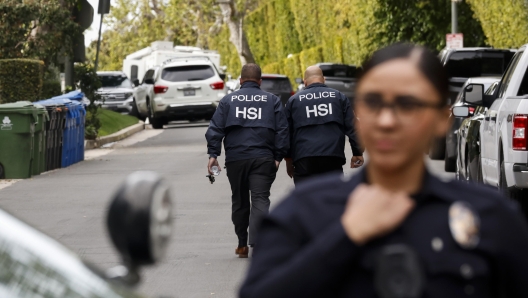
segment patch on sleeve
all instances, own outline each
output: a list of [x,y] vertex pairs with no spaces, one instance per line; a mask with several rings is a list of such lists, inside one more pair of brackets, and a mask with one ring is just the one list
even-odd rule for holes
[[480,219],[477,213],[470,204],[466,202],[459,201],[452,204],[449,209],[449,225],[451,233],[455,241],[463,248],[468,249],[472,249],[476,247],[480,240],[479,234],[480,232]]

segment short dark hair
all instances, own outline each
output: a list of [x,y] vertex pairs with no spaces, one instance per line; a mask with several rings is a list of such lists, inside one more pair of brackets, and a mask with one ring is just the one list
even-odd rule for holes
[[248,63],[243,66],[241,72],[241,80],[260,81],[261,79],[262,73],[261,69],[258,64],[252,63]]
[[410,58],[416,49],[420,52],[417,62],[417,67],[422,74],[429,80],[440,95],[442,100],[442,104],[447,105],[449,104],[449,83],[447,74],[438,57],[431,51],[427,48],[409,43],[397,43],[381,49],[375,52],[363,65],[362,70],[359,74],[357,82],[359,83],[364,76],[375,67],[379,65],[395,59]]

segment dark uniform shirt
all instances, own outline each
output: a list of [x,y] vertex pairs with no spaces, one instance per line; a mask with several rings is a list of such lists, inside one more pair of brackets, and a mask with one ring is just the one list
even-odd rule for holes
[[[462,183],[457,181],[443,182],[429,174],[425,175],[422,191],[413,197],[417,203],[416,207],[396,230],[388,235],[358,247],[348,238],[340,221],[349,195],[357,185],[366,181],[363,170],[349,181],[334,174],[313,180],[300,186],[263,221],[248,276],[240,291],[240,297],[356,297],[378,297],[374,284],[376,252],[387,244],[404,243],[414,248],[422,262],[426,276],[426,285],[422,297],[528,297],[528,226],[513,204],[490,188]],[[448,210],[457,202],[464,202],[471,205],[480,218],[479,243],[472,249],[463,248],[453,237],[449,224],[450,216]]]
[[289,148],[288,126],[280,98],[272,94],[261,90],[257,83],[249,81],[244,83],[238,91],[226,95],[220,102],[206,133],[206,137],[208,144],[208,154],[213,157],[220,156],[223,139],[226,152],[226,162],[263,157],[271,157],[278,161],[283,159]]
[[344,145],[345,147],[345,135],[349,136],[349,140],[354,156],[362,156],[362,151],[357,140],[353,123],[353,114],[349,100],[344,94],[321,83],[315,83],[310,85],[302,91],[297,93],[288,100],[285,111],[288,121],[290,132],[290,149],[289,156],[295,161],[305,157],[330,156],[342,158],[345,164]]

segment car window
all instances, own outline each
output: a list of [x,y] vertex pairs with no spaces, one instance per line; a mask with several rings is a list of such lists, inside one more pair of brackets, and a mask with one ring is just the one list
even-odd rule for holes
[[131,81],[124,75],[98,75],[99,78],[101,82],[103,88],[133,88]]
[[502,82],[499,91],[498,97],[501,98],[503,97],[506,90],[511,80],[512,76],[513,73],[523,53],[522,51],[518,51],[520,52],[516,53],[503,77],[501,81]]
[[464,51],[456,52],[449,56],[446,67],[449,77],[466,77],[501,76],[512,57],[514,53],[508,52],[486,52]]
[[332,77],[351,78],[355,78],[356,76],[357,68],[353,66],[343,65],[319,65],[319,66],[323,72],[324,77]]
[[146,79],[152,79],[154,75],[155,70],[153,69],[149,69],[145,74],[142,81],[142,85],[144,83]]
[[290,92],[292,91],[292,87],[290,82],[289,79],[285,78],[262,78],[262,80],[261,89],[266,91],[267,90],[272,90],[279,91]]
[[211,66],[207,65],[194,65],[192,66],[188,66],[170,67],[164,68],[161,74],[161,78],[166,81],[174,82],[191,81],[196,81],[209,79],[215,75],[215,71]]
[[525,75],[524,73],[523,79],[520,86],[519,90],[517,94],[518,96],[527,95],[528,93],[528,71],[525,70]]
[[485,95],[493,95],[499,84],[499,81],[498,81],[494,83],[485,91]]

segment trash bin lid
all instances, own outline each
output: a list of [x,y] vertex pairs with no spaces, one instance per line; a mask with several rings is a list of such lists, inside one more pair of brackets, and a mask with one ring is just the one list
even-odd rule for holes
[[37,111],[38,116],[39,115],[43,115],[46,120],[49,121],[48,111],[47,110],[45,106],[38,104],[34,103],[34,106]]
[[54,99],[67,99],[76,101],[80,101],[83,99],[84,95],[84,93],[80,91],[76,90],[78,91],[72,91],[68,93],[58,96],[51,98]]
[[53,99],[42,100],[34,103],[39,104],[45,106],[58,106],[71,105],[72,103],[72,101],[68,99],[62,98],[51,98]]
[[35,109],[34,104],[28,101],[19,101],[19,102],[4,104],[0,104],[0,112],[18,113],[21,114],[33,114],[35,113]]

